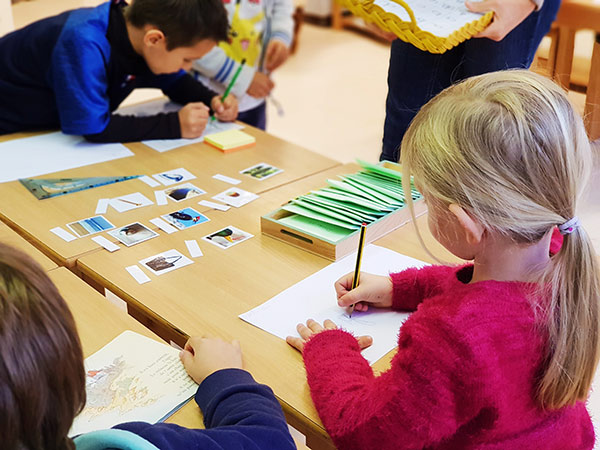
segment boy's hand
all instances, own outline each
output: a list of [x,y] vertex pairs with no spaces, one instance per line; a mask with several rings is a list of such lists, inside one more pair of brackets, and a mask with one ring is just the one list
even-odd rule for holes
[[235,340],[231,343],[229,343],[217,338],[192,337],[186,342],[185,347],[180,353],[180,358],[187,372],[194,381],[199,384],[210,375],[219,370],[230,368],[237,368],[241,369],[243,367],[242,354],[239,342]]
[[211,101],[211,106],[217,119],[221,120],[226,122],[235,120],[238,115],[238,100],[233,94],[229,94],[223,103],[220,96],[215,96]]
[[283,64],[287,59],[289,55],[289,49],[287,45],[276,39],[274,39],[269,41],[266,51],[265,60],[265,69],[269,72],[273,71]]
[[261,72],[257,71],[254,76],[253,80],[247,90],[247,94],[253,97],[258,98],[262,98],[267,97],[273,88],[274,84],[268,76]]
[[473,2],[466,0],[465,5],[471,12],[486,13],[490,11],[494,11],[494,15],[493,20],[489,26],[474,37],[479,38],[488,38],[495,41],[500,41],[534,11],[535,5],[532,0],[486,0]]
[[[312,319],[306,321],[306,326],[303,324],[298,324],[296,328],[301,337],[288,336],[285,341],[293,347],[301,352],[302,352],[307,341],[314,335],[326,330],[333,329],[337,329],[336,324],[329,319],[325,320],[322,326],[317,322]],[[361,349],[361,350],[367,348],[372,344],[373,340],[371,336],[361,336],[356,339]]]
[[209,116],[209,108],[201,102],[195,102],[193,103],[189,103],[182,108],[178,113],[181,131],[181,137],[184,138],[191,139],[199,137],[205,129]]
[[381,308],[392,306],[393,286],[390,276],[380,276],[361,272],[358,287],[352,290],[354,272],[345,275],[335,282],[334,286],[336,291],[339,306],[344,307],[348,307],[354,304],[356,311],[367,311],[370,305]]

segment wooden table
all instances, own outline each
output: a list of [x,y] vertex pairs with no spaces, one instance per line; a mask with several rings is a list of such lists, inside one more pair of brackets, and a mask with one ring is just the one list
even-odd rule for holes
[[18,234],[4,223],[0,222],[0,242],[14,247],[24,252],[33,258],[45,271],[49,271],[58,267],[56,264]]
[[[166,206],[151,206],[119,213],[110,207],[104,216],[117,227],[140,221],[149,226],[148,219],[177,210],[182,205],[195,207],[201,212],[208,209],[197,206],[197,200],[206,199],[232,186],[211,177],[217,173],[243,180],[239,187],[259,194],[340,164],[336,161],[277,138],[252,127],[246,127],[245,131],[257,138],[257,146],[227,155],[205,144],[196,144],[162,153],[157,152],[140,143],[127,144],[135,156],[45,175],[41,178],[118,176],[144,174],[149,175],[183,167],[198,177],[192,183],[208,193],[200,197],[179,203],[170,201]],[[75,261],[79,256],[103,250],[88,237],[66,242],[48,230],[58,226],[67,229],[66,224],[95,215],[97,201],[101,198],[112,198],[136,192],[140,192],[154,202],[154,190],[164,187],[151,188],[141,181],[135,179],[39,201],[18,181],[0,184],[0,196],[5,199],[0,207],[0,219],[15,229],[60,265],[74,267]],[[284,172],[266,180],[260,181],[242,175],[238,172],[262,161],[283,168]],[[8,140],[11,136],[5,136],[0,140]]]
[[[58,288],[61,294],[67,303],[75,319],[84,352],[84,357],[88,357],[100,349],[124,331],[130,330],[162,342],[161,339],[130,316],[112,304],[104,297],[63,266],[49,272],[49,276]],[[195,402],[191,401],[170,417],[167,421],[191,428],[203,428],[202,415]]]
[[[357,165],[347,164],[275,189],[263,195],[257,200],[237,210],[207,213],[212,222],[199,225],[191,229],[160,237],[113,254],[104,251],[84,256],[77,261],[79,270],[92,281],[115,292],[132,306],[154,316],[156,321],[166,321],[189,334],[208,334],[241,341],[247,366],[259,382],[265,383],[272,387],[286,413],[289,423],[307,436],[307,445],[313,449],[331,448],[331,442],[324,430],[311,401],[300,354],[290,347],[282,340],[242,321],[237,316],[261,304],[286,288],[298,282],[327,265],[330,261],[269,237],[260,235],[259,218],[294,197],[315,188],[325,186],[325,179],[359,170]],[[151,275],[152,282],[140,285],[123,269],[146,257],[174,248],[187,255],[184,239],[197,239],[204,254],[191,265],[160,276]],[[255,235],[252,239],[225,250],[199,239],[229,224]],[[403,227],[380,241],[385,245],[414,257],[429,261],[430,259],[418,245],[410,227]],[[389,363],[390,355],[374,365],[377,370],[385,369]],[[166,337],[177,339],[175,335]]]

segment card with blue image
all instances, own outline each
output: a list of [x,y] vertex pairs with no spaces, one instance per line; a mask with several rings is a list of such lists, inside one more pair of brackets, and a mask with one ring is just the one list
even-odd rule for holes
[[209,221],[210,219],[192,208],[189,207],[161,216],[163,219],[180,230],[186,229],[199,224]]
[[99,215],[67,224],[67,227],[79,237],[83,237],[100,232],[114,228],[114,225],[107,220],[102,216]]

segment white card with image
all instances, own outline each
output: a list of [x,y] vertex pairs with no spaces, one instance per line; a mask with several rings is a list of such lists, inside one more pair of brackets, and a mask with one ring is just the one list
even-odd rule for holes
[[197,178],[192,174],[184,168],[180,168],[157,174],[153,174],[153,178],[162,183],[163,185],[168,186],[182,182]]
[[240,207],[258,198],[258,195],[241,189],[240,188],[232,187],[221,193],[211,198],[235,207]]
[[136,193],[130,194],[111,199],[110,204],[114,209],[121,213],[127,211],[139,208],[155,204],[149,199],[142,194],[138,192]]
[[146,268],[156,275],[161,275],[193,263],[193,261],[175,249],[174,249],[149,257],[138,262]]
[[202,239],[215,245],[223,249],[227,249],[244,241],[254,236],[249,233],[243,231],[233,226],[229,226],[208,235],[202,238]]

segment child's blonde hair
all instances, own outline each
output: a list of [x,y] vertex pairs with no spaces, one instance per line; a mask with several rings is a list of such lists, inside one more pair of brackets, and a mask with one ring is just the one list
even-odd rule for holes
[[[593,162],[589,143],[581,120],[560,88],[548,79],[524,70],[491,73],[468,79],[445,90],[423,107],[412,123],[402,142],[401,151],[405,183],[412,173],[424,191],[440,202],[458,204],[490,231],[509,237],[516,243],[529,244],[537,242],[551,230],[575,217],[577,202],[581,196]],[[599,320],[600,278],[595,252],[583,227],[578,227],[570,234],[565,235],[561,250],[552,258],[549,267],[539,277],[540,289],[549,294],[550,301],[536,307],[543,308],[549,336],[546,358],[539,382],[537,396],[542,407],[554,409],[586,399],[599,357]]]

